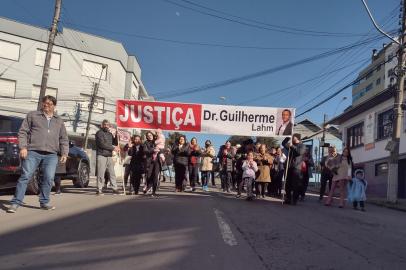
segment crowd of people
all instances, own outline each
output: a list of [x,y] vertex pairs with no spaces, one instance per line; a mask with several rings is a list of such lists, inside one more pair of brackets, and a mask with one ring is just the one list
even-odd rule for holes
[[[119,194],[114,168],[113,151],[125,153],[124,165],[124,184],[130,183],[132,194],[139,194],[142,180],[144,181],[143,194],[151,192],[151,196],[157,196],[161,175],[166,182],[167,176],[172,179],[171,171],[173,167],[175,183],[175,192],[185,192],[188,184],[192,193],[200,186],[203,192],[208,192],[210,180],[213,188],[216,187],[215,174],[219,174],[221,182],[220,190],[227,193],[235,192],[238,199],[246,192],[246,200],[260,199],[266,196],[285,197],[284,203],[295,205],[304,200],[314,164],[309,148],[302,143],[300,134],[296,134],[283,140],[281,146],[274,147],[247,139],[240,144],[232,145],[231,141],[227,141],[216,151],[210,140],[206,140],[202,148],[195,137],[188,142],[186,136],[182,135],[177,138],[175,143],[167,148],[164,134],[159,130],[146,132],[144,141],[139,135],[134,135],[122,151],[118,143],[117,134],[110,129],[111,125],[107,120],[103,120],[100,129],[95,135],[96,147],[97,195],[103,195],[107,187],[106,179],[110,183],[114,194]],[[22,172],[18,182],[15,195],[11,201],[7,212],[14,213],[23,202],[28,182],[38,167],[42,167],[43,172],[40,189],[40,208],[46,210],[56,209],[50,203],[50,193],[58,160],[58,152],[61,156],[58,162],[65,163],[68,155],[68,139],[63,120],[55,113],[56,99],[51,96],[45,96],[42,100],[42,110],[28,113],[19,131],[19,142]],[[327,156],[321,160],[321,178],[320,199],[327,206],[331,206],[335,189],[340,188],[339,208],[343,208],[345,204],[345,195],[348,190],[348,201],[353,204],[354,209],[358,209],[358,205],[365,211],[365,193],[367,185],[362,169],[354,171],[350,149],[346,147],[340,155],[334,147],[330,147]],[[328,182],[329,194],[324,202],[324,195]]]

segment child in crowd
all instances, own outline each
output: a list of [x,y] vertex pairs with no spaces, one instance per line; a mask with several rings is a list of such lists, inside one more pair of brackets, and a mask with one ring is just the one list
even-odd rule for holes
[[243,163],[242,168],[243,172],[243,176],[242,176],[246,186],[247,190],[247,200],[249,201],[253,200],[254,197],[252,187],[256,176],[256,172],[258,171],[257,163],[254,160],[254,155],[252,151],[251,151],[247,153],[247,158]]
[[364,178],[364,171],[360,169],[359,169],[355,171],[354,178],[349,182],[348,187],[348,201],[353,203],[353,206],[354,210],[358,210],[358,201],[361,208],[361,211],[365,211],[365,206],[364,204],[366,200],[366,194],[367,183],[365,179]]
[[154,160],[159,156],[161,162],[164,163],[165,161],[164,151],[165,147],[165,137],[161,129],[158,129],[156,132],[155,146],[154,151],[153,158]]

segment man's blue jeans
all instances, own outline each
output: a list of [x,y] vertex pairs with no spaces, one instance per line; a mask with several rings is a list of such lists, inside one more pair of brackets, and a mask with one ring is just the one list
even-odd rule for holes
[[39,199],[40,205],[45,205],[49,203],[49,197],[52,186],[52,182],[54,179],[56,169],[58,162],[58,158],[57,154],[41,154],[37,152],[33,151],[29,151],[26,159],[22,160],[22,173],[18,181],[14,197],[11,201],[12,204],[16,204],[21,205],[23,202],[27,187],[28,183],[39,166],[41,166],[41,171],[42,179],[40,182],[40,190]]

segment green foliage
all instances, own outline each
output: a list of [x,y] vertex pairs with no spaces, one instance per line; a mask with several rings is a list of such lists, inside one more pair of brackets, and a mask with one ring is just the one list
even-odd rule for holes
[[268,148],[272,147],[276,147],[279,146],[278,140],[274,139],[276,138],[270,137],[256,137],[256,142],[261,142],[259,143],[267,145]]
[[184,134],[177,132],[171,132],[166,136],[164,137],[166,137],[165,144],[166,147],[171,147],[177,140],[181,135],[185,135]]

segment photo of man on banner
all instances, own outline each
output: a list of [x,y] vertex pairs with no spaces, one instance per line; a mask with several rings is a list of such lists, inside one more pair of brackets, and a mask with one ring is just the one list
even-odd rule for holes
[[287,109],[279,109],[278,111],[278,115],[281,115],[282,117],[277,119],[281,119],[281,121],[277,123],[277,131],[276,135],[281,136],[291,136],[293,131],[292,114],[291,110]]

